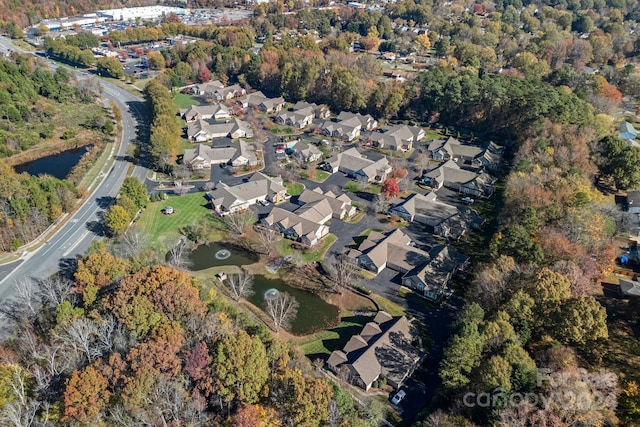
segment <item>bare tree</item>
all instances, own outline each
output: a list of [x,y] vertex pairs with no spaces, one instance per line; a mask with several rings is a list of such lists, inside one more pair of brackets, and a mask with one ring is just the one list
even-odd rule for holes
[[178,181],[182,183],[190,180],[192,173],[190,169],[185,165],[184,164],[180,164],[173,169],[173,175],[176,179]]
[[188,193],[190,188],[180,185],[178,186],[177,186],[173,189],[173,193],[179,196],[182,196]]
[[385,197],[383,194],[379,194],[375,196],[374,201],[374,208],[377,214],[378,213],[384,213],[386,209],[386,205],[387,206]]
[[205,183],[202,188],[203,188],[204,191],[210,191],[214,189],[216,185],[214,182],[208,181],[210,182]]
[[167,257],[167,261],[170,266],[177,269],[182,270],[186,270],[191,266],[191,262],[188,257],[190,252],[187,244],[186,239],[182,238],[178,242],[169,248],[169,252]]
[[67,300],[71,293],[73,285],[71,281],[57,274],[56,275],[52,275],[44,279],[38,281],[38,286],[42,301],[46,305],[51,308],[56,308],[66,300]]
[[76,354],[80,354],[86,357],[86,361],[90,362],[101,354],[100,350],[95,345],[98,330],[96,324],[92,321],[84,317],[78,317],[71,322],[69,326],[65,329],[63,333],[59,334],[58,337],[62,343],[67,345],[67,347],[74,350]]
[[355,285],[358,277],[356,269],[354,264],[350,262],[344,254],[338,254],[327,266],[329,275],[336,290],[342,295],[343,290]]
[[233,238],[238,238],[243,235],[244,235],[250,225],[255,221],[255,217],[253,213],[249,210],[232,213],[223,217],[223,221],[227,229],[231,234]]
[[298,313],[299,304],[295,298],[286,292],[280,292],[276,297],[267,299],[266,303],[267,307],[267,312],[273,321],[275,333],[278,333],[281,328],[288,329]]
[[26,404],[22,404],[18,401],[14,401],[7,404],[0,413],[0,420],[3,425],[11,425],[17,427],[28,427],[36,425],[37,412],[40,405],[36,400],[31,400]]
[[124,233],[120,239],[118,247],[122,252],[122,256],[123,255],[128,258],[132,258],[136,256],[147,246],[147,242],[146,235],[140,230],[137,227],[133,226]]
[[33,281],[28,278],[24,278],[16,282],[15,287],[15,295],[16,295],[14,308],[16,309],[16,320],[21,321],[27,320],[30,324],[37,319],[41,305],[40,299],[36,291]]
[[276,231],[266,227],[256,227],[256,237],[259,249],[263,254],[269,255],[273,251],[275,243],[280,239],[280,234],[276,232]]
[[237,301],[243,298],[246,298],[250,296],[254,293],[252,289],[254,278],[254,276],[245,270],[243,269],[240,273],[236,274],[230,274],[226,281],[227,287],[231,293],[233,298]]
[[327,421],[331,427],[335,427],[339,426],[342,420],[342,416],[341,416],[339,408],[335,400],[332,399],[329,403],[328,410],[328,416]]

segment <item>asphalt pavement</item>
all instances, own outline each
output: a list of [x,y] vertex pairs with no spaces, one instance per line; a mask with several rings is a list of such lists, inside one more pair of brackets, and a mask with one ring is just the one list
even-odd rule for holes
[[[15,291],[15,283],[23,277],[43,278],[58,271],[66,265],[74,262],[77,256],[85,253],[92,241],[102,239],[105,235],[101,219],[103,213],[115,199],[123,181],[127,175],[130,163],[126,154],[128,145],[137,141],[138,137],[137,130],[139,124],[143,130],[148,127],[148,123],[140,122],[147,114],[142,99],[108,82],[100,81],[105,98],[114,100],[122,111],[122,138],[119,150],[110,155],[116,159],[108,169],[103,170],[103,179],[81,207],[66,220],[65,224],[38,249],[23,256],[20,261],[0,266],[0,302],[11,299]],[[148,171],[146,167],[137,165],[132,175],[144,182]],[[0,49],[6,49],[9,45],[13,51],[17,51],[6,38],[0,36]],[[78,73],[81,78],[88,78],[85,73]],[[50,61],[50,66],[55,69],[58,65]]]

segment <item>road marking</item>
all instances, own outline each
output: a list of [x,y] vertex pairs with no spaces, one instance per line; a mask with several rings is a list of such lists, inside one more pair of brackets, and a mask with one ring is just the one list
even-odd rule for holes
[[64,258],[68,256],[70,252],[72,252],[84,239],[84,238],[91,232],[87,230],[79,237],[71,247],[71,248],[64,253],[63,252],[62,258]]

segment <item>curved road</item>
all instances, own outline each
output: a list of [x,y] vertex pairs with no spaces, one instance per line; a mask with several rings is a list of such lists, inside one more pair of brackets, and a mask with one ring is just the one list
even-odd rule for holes
[[[10,299],[15,289],[15,282],[23,277],[43,278],[58,271],[64,265],[66,260],[72,260],[85,252],[93,240],[102,239],[101,215],[114,199],[127,175],[130,164],[126,155],[128,145],[136,141],[137,126],[148,129],[148,123],[138,120],[145,117],[147,112],[142,99],[133,95],[127,91],[107,82],[101,81],[104,98],[115,100],[122,112],[122,139],[118,152],[113,154],[117,160],[104,172],[104,178],[80,208],[67,219],[66,223],[37,250],[25,255],[19,260],[0,267],[0,300]],[[144,182],[148,169],[142,166],[136,166],[132,175]],[[0,37],[0,50],[6,49],[8,40]],[[54,69],[57,64],[49,63]]]

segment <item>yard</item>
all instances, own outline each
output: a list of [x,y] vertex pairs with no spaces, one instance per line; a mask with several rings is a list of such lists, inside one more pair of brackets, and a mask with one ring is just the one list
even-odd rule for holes
[[194,105],[198,105],[198,102],[194,100],[189,96],[185,94],[179,93],[178,93],[174,95],[173,100],[173,104],[179,109],[184,109],[189,107],[190,106]]
[[287,193],[292,196],[296,196],[302,193],[303,192],[305,187],[304,184],[296,182],[286,182],[285,185],[287,189]]
[[[166,242],[170,243],[177,239],[180,235],[180,229],[206,219],[212,225],[218,221],[212,214],[211,210],[206,207],[206,201],[203,197],[203,193],[196,193],[182,196],[171,196],[167,199],[159,202],[150,203],[141,215],[138,221],[138,226],[146,232],[149,244],[152,248],[158,250],[162,249]],[[170,215],[165,215],[161,211],[168,206],[173,207],[174,213]],[[213,233],[220,233],[219,227],[211,227]]]
[[343,348],[350,338],[361,331],[362,328],[371,317],[359,316],[350,316],[342,318],[340,323],[335,327],[331,329],[317,332],[317,333],[304,337],[298,344],[306,356],[313,361],[318,358],[326,359],[330,355],[332,351]]
[[[329,234],[324,237],[319,246],[314,247],[312,251],[303,250],[302,257],[305,262],[317,262],[323,260],[328,250],[339,238],[333,234]],[[283,239],[280,242],[278,248],[279,253],[283,256],[292,255],[297,251],[291,246],[296,244],[295,242],[289,239]]]

